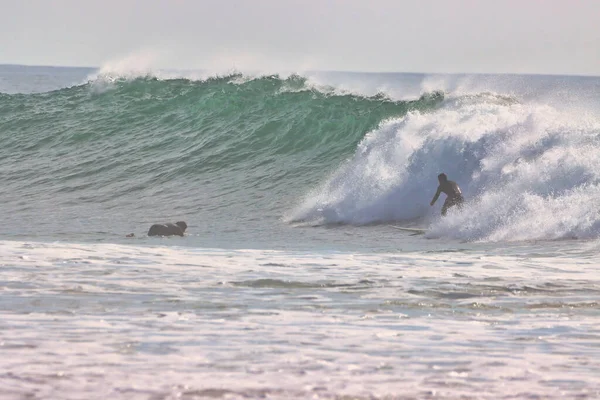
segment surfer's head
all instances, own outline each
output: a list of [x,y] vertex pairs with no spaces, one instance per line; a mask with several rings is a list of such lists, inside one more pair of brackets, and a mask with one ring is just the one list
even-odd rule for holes
[[186,232],[185,231],[187,228],[187,224],[183,221],[179,221],[174,224],[178,226],[181,228],[182,232]]
[[439,182],[446,182],[448,180],[446,174],[444,173],[442,173],[438,175],[438,178]]

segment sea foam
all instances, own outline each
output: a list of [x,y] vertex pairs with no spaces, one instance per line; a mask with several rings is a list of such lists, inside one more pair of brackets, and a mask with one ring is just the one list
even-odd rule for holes
[[[489,93],[476,95],[451,96],[436,110],[429,112],[413,111],[402,117],[385,121],[362,140],[353,157],[348,160],[307,197],[288,219],[318,223],[341,223],[360,224],[420,219],[432,227],[432,235],[451,236],[468,240],[507,240],[548,239],[570,237],[596,237],[600,232],[600,215],[596,200],[600,192],[600,122],[591,116],[583,117],[545,105],[520,103],[516,98]],[[437,175],[443,171],[462,188],[468,205],[462,210],[453,210],[447,219],[438,218],[441,201],[432,209],[428,204],[437,188]]]

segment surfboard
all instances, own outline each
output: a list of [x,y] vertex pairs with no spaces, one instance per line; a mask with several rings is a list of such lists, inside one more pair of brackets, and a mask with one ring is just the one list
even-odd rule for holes
[[388,225],[391,227],[395,229],[407,232],[412,234],[415,235],[425,234],[427,231],[427,229],[419,228],[403,227],[395,225]]

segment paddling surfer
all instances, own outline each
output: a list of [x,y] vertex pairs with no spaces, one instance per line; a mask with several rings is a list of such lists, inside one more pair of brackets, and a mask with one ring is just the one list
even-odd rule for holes
[[155,224],[151,226],[148,232],[148,236],[184,236],[184,233],[188,225],[183,221],[179,221],[174,224],[173,223],[159,224]]
[[432,207],[442,192],[446,194],[447,196],[441,211],[442,216],[445,216],[448,209],[456,205],[461,206],[464,201],[461,191],[459,187],[456,182],[448,180],[448,179],[445,173],[438,174],[439,185],[437,191],[430,204]]

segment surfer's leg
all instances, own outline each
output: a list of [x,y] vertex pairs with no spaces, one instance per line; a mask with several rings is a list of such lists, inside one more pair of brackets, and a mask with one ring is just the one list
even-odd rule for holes
[[462,205],[463,201],[462,197],[458,197],[452,198],[448,197],[445,201],[443,206],[442,209],[442,216],[445,216],[449,208],[454,207],[452,206],[457,206],[462,209]]
[[461,195],[461,197],[457,198],[456,204],[460,210],[462,210],[464,203],[464,199]]
[[444,216],[446,215],[448,208],[452,205],[448,198],[447,198],[443,205],[441,212],[441,215]]

